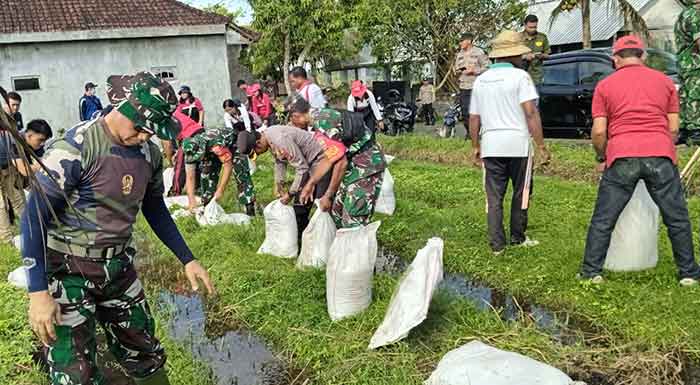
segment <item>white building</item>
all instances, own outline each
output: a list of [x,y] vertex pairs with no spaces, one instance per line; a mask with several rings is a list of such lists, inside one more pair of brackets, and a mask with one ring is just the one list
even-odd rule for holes
[[0,0],[0,85],[7,90],[17,91],[23,98],[22,111],[25,122],[35,118],[45,118],[55,129],[68,128],[78,122],[78,102],[88,81],[98,84],[97,93],[104,105],[108,104],[104,86],[108,75],[151,71],[170,81],[175,89],[182,85],[189,85],[204,104],[207,123],[223,125],[222,100],[238,95],[237,80],[248,76],[238,63],[241,48],[251,43],[254,37],[252,33],[229,22],[228,18],[198,10],[174,0],[26,0],[18,1]]
[[[577,49],[581,49],[582,33],[581,11],[578,7],[570,12],[563,12],[550,24],[550,17],[552,12],[559,4],[561,0],[536,0],[529,5],[528,12],[537,15],[540,20],[540,30],[548,35],[551,44],[555,51]],[[674,26],[677,19],[682,10],[681,4],[676,0],[627,0],[645,20],[650,31],[651,37],[650,46],[672,52],[675,50]],[[598,1],[591,1],[591,32],[594,46],[610,46],[617,33],[625,28],[624,16],[617,6],[617,0],[602,0]]]

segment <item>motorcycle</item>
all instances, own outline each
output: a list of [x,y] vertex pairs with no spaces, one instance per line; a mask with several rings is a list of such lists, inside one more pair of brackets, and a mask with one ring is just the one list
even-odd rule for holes
[[389,102],[383,107],[384,113],[384,120],[385,124],[383,133],[387,135],[396,136],[406,133],[411,133],[414,129],[416,114],[416,109],[401,100],[400,93],[396,90],[391,89],[388,93]]
[[445,138],[447,137],[452,138],[455,136],[455,128],[457,124],[462,118],[462,107],[460,101],[456,98],[457,94],[452,94],[452,98],[455,100],[451,106],[449,107],[444,116],[443,124],[438,133],[440,137]]

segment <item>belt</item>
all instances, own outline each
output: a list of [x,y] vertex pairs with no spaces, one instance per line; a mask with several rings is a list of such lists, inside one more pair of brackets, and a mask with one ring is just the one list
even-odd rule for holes
[[123,253],[131,248],[130,241],[120,245],[98,248],[100,247],[86,247],[68,243],[63,240],[50,237],[47,240],[47,248],[51,249],[60,253],[86,258],[103,259],[110,259]]

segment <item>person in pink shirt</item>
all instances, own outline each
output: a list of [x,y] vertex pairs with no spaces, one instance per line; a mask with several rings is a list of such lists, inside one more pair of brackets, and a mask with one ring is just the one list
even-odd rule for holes
[[248,95],[250,99],[250,111],[258,115],[267,126],[269,123],[269,118],[272,112],[272,107],[271,103],[270,98],[267,94],[262,91],[260,84],[256,83],[247,88]]
[[681,286],[696,286],[700,277],[700,268],[695,260],[691,225],[686,201],[677,166],[677,158],[674,144],[679,131],[679,97],[673,81],[664,74],[646,66],[644,62],[646,56],[644,43],[637,36],[624,36],[617,40],[613,48],[613,57],[617,71],[599,83],[595,90],[592,109],[593,118],[592,139],[603,173],[599,186],[598,196],[588,233],[583,264],[580,277],[597,284],[603,282],[602,272],[613,230],[621,213],[631,198],[638,182],[643,180],[650,195],[659,208],[670,238]]

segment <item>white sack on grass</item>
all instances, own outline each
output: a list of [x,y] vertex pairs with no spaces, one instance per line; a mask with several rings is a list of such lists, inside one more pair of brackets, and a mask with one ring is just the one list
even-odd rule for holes
[[12,285],[18,288],[23,289],[28,289],[28,273],[25,267],[21,266],[8,274],[8,282]]
[[171,217],[175,220],[182,218],[191,216],[195,214],[199,214],[200,213],[204,210],[200,207],[195,210],[195,213],[192,212],[186,209],[179,209],[175,211],[171,214]]
[[[166,206],[170,209],[174,206],[178,206],[184,208],[188,208],[189,206],[189,201],[187,196],[186,195],[182,195],[180,196],[170,197],[166,197],[164,198]],[[199,205],[201,202],[201,198],[197,197],[196,200]]]
[[225,224],[246,225],[250,224],[251,218],[245,214],[239,213],[227,214],[221,206],[213,199],[203,210],[201,213],[197,213],[196,218],[197,222],[202,226]]
[[639,181],[636,187],[631,199],[620,216],[613,232],[604,268],[613,271],[639,271],[655,267],[658,260],[659,209],[649,194],[643,181]]
[[301,250],[297,264],[297,268],[303,269],[307,267],[318,268],[323,267],[326,263],[330,249],[336,234],[336,227],[330,213],[322,211],[318,206],[318,201],[316,201],[317,208],[302,236],[302,241]]
[[422,323],[426,318],[433,295],[443,278],[443,256],[444,244],[441,238],[431,238],[423,249],[419,250],[416,257],[400,281],[391,301],[385,318],[371,339],[368,349],[375,349],[398,341],[406,337],[412,329]]
[[516,353],[500,350],[487,345],[479,341],[474,341],[450,352],[443,357],[434,371],[424,385],[570,385],[574,382],[564,373],[553,367]]
[[265,226],[265,239],[258,251],[258,254],[268,254],[284,258],[296,258],[298,253],[298,232],[295,213],[293,207],[282,204],[279,199],[268,205],[264,210]]
[[16,249],[21,251],[21,239],[20,235],[18,235],[13,238],[13,245]]
[[379,197],[376,203],[375,212],[380,214],[393,215],[395,211],[396,203],[394,192],[394,180],[388,168],[384,171],[384,177],[381,188],[381,192]]
[[167,195],[171,188],[173,183],[174,173],[174,168],[170,167],[163,171],[164,194],[165,195]]
[[382,222],[376,222],[369,225],[355,228],[338,230],[334,241],[331,247],[326,267],[327,303],[330,318],[335,321],[358,314],[368,308],[372,300],[372,281],[374,268],[376,261],[378,248],[376,234]]
[[388,166],[391,163],[395,160],[395,156],[390,155],[386,154],[385,155],[385,159]]

